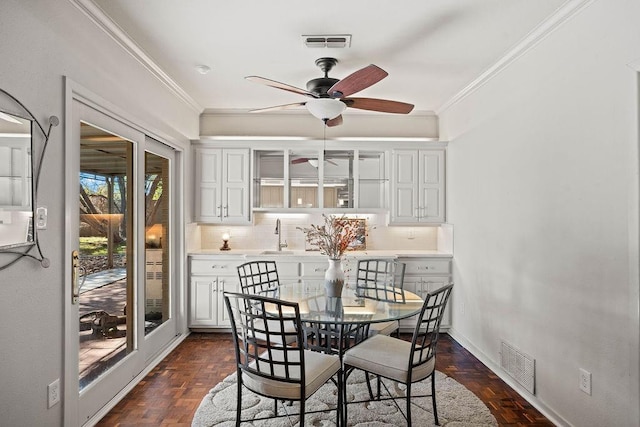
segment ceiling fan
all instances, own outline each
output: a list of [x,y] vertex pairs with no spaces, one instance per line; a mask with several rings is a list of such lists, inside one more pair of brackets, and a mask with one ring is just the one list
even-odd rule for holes
[[365,110],[401,114],[409,114],[415,105],[402,102],[382,99],[353,97],[350,96],[373,85],[387,76],[387,72],[373,64],[367,66],[349,75],[341,80],[328,77],[328,72],[339,62],[334,58],[324,57],[316,60],[315,64],[324,72],[324,77],[313,79],[307,82],[307,90],[258,76],[246,76],[247,80],[306,96],[312,99],[305,102],[300,102],[251,110],[250,112],[262,112],[289,109],[305,106],[312,115],[324,121],[326,125],[330,127],[342,124],[342,113],[347,107]]

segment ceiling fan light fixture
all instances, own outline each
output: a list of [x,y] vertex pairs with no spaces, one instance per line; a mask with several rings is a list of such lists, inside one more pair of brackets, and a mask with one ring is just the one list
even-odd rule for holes
[[342,114],[347,107],[345,103],[337,99],[327,98],[317,98],[306,101],[306,106],[309,112],[314,116],[322,120],[330,120],[335,118]]

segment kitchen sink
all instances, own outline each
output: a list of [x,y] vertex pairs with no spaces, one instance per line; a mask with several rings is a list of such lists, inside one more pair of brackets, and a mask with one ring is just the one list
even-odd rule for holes
[[280,251],[274,250],[267,250],[263,251],[259,254],[266,255],[292,255],[294,252],[290,250],[284,250]]

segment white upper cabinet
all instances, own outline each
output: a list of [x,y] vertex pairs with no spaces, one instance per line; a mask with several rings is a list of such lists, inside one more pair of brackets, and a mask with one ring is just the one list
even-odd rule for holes
[[250,224],[252,211],[349,213],[388,212],[391,225],[439,224],[445,222],[445,144],[437,143],[427,147],[416,148],[415,143],[366,141],[326,141],[309,141],[290,143],[235,141],[233,149],[218,145],[214,148],[201,143],[194,147],[195,161],[195,216],[198,223]]
[[397,224],[445,223],[445,148],[410,150],[394,150],[393,155],[392,204],[390,223]]
[[248,224],[250,220],[249,172],[250,162],[250,149],[226,149],[199,147],[195,149],[196,177],[196,221],[206,223],[219,223]]

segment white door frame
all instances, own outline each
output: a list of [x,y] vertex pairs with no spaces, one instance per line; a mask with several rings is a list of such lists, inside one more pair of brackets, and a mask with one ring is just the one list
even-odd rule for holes
[[[72,304],[72,263],[71,252],[78,244],[78,196],[79,148],[74,126],[81,120],[74,112],[74,103],[103,114],[131,131],[142,135],[134,156],[144,159],[145,135],[149,135],[161,143],[172,141],[171,137],[163,137],[157,132],[143,126],[128,114],[69,78],[65,78],[65,217],[64,257],[66,266],[64,270],[64,324],[63,343],[64,347],[63,376],[63,425],[93,425],[103,416],[159,362],[188,335],[186,320],[184,276],[184,215],[184,203],[178,195],[184,194],[184,156],[179,144],[166,143],[175,152],[172,184],[174,199],[172,204],[174,229],[172,235],[174,243],[172,253],[172,296],[173,330],[167,334],[173,337],[173,341],[160,344],[157,337],[168,333],[150,334],[149,346],[143,334],[138,334],[135,352],[116,365],[117,369],[126,362],[131,365],[124,387],[118,376],[105,375],[104,387],[113,391],[120,390],[116,395],[103,397],[102,407],[89,418],[80,415],[86,408],[81,408],[78,381],[78,344],[79,318],[72,314],[77,313],[77,306]],[[144,268],[133,268],[137,278],[137,292],[144,288]],[[144,331],[144,317],[136,319],[137,330]],[[136,240],[144,243],[144,227],[136,233]],[[144,203],[137,194],[134,199],[139,213]],[[144,251],[138,251],[137,266],[144,260]],[[95,388],[93,383],[82,392]]]

